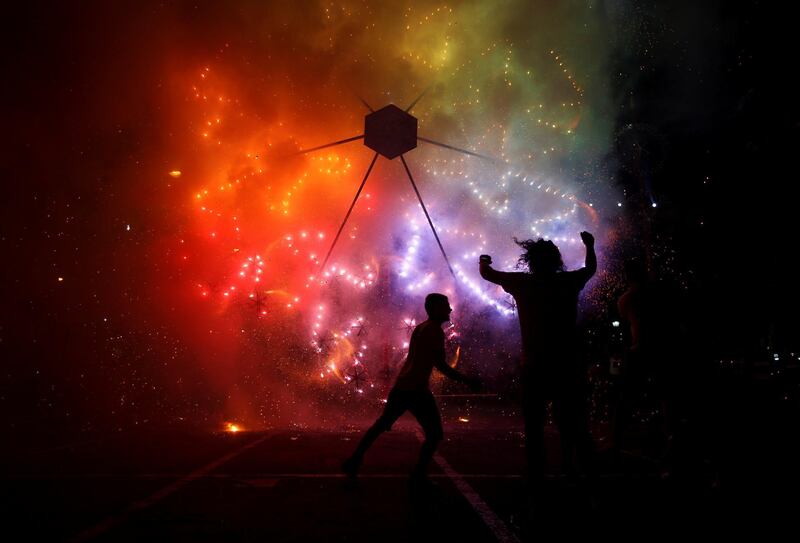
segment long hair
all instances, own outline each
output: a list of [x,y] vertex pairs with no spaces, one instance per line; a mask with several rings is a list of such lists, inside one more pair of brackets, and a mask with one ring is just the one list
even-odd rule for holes
[[513,238],[515,243],[526,251],[520,255],[517,266],[526,266],[530,273],[549,274],[564,271],[564,265],[560,251],[556,245],[551,241],[540,238],[536,240],[530,239],[520,241],[516,238]]

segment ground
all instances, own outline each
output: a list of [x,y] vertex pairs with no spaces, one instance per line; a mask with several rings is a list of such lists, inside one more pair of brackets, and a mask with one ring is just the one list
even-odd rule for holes
[[365,425],[326,431],[288,428],[234,434],[178,428],[121,432],[86,441],[26,451],[17,446],[5,458],[3,524],[8,540],[185,541],[533,541],[544,533],[583,531],[599,534],[641,529],[652,533],[688,526],[712,528],[721,523],[734,528],[743,509],[742,490],[718,484],[713,468],[700,462],[691,477],[664,477],[657,462],[635,453],[614,457],[601,453],[599,479],[592,485],[584,478],[568,479],[558,475],[558,446],[556,428],[548,427],[549,470],[541,503],[531,505],[526,493],[522,422],[512,409],[487,409],[484,414],[472,410],[468,422],[458,421],[460,407],[443,406],[446,436],[430,474],[434,488],[419,492],[408,487],[407,474],[413,465],[421,442],[414,421],[408,415],[378,441],[367,457],[357,484],[351,484],[339,471],[340,462],[351,452]]

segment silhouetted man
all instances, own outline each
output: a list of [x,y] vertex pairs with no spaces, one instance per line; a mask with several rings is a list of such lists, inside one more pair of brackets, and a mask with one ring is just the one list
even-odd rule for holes
[[680,359],[679,352],[682,334],[678,309],[678,293],[671,291],[666,284],[650,280],[644,261],[633,259],[625,263],[627,288],[617,302],[619,315],[625,326],[627,345],[622,373],[619,399],[613,420],[613,447],[618,450],[631,420],[631,415],[637,401],[641,401],[646,393],[652,394],[659,403],[662,409],[667,441],[675,430],[676,416],[675,402],[677,375]]
[[559,248],[547,239],[514,241],[526,251],[520,256],[520,263],[527,265],[529,272],[500,272],[491,268],[491,256],[485,255],[480,256],[480,274],[484,279],[499,285],[515,299],[520,323],[523,352],[523,410],[525,421],[526,449],[531,483],[537,483],[543,474],[545,465],[544,429],[547,401],[552,399],[554,416],[561,436],[564,471],[571,471],[573,450],[577,455],[584,469],[591,469],[593,445],[588,426],[586,407],[588,388],[586,369],[582,363],[578,347],[579,341],[576,323],[578,295],[587,282],[595,273],[597,265],[593,236],[587,232],[580,232],[586,249],[585,267],[575,271],[565,271]]
[[445,358],[445,337],[441,325],[448,320],[452,309],[446,296],[433,292],[425,298],[425,308],[429,319],[417,325],[411,336],[407,358],[390,393],[383,413],[367,431],[354,452],[342,465],[343,471],[352,478],[357,475],[365,453],[381,433],[390,430],[395,421],[408,410],[412,413],[424,431],[425,437],[416,466],[411,474],[411,483],[425,482],[427,468],[438,444],[444,435],[439,411],[429,387],[429,379],[434,367],[451,379],[469,384],[474,390],[480,387],[480,379],[465,376],[447,364]]

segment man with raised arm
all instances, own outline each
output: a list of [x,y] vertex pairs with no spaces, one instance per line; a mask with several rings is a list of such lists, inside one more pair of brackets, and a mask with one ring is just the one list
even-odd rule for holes
[[479,263],[481,277],[499,285],[515,299],[520,324],[523,350],[523,412],[525,421],[526,449],[531,483],[537,486],[545,467],[544,429],[547,401],[553,401],[553,413],[561,436],[564,472],[572,471],[572,457],[574,452],[585,470],[592,470],[593,444],[589,431],[587,408],[588,382],[586,369],[580,358],[579,337],[576,322],[579,293],[596,271],[597,265],[593,235],[582,231],[580,235],[586,249],[585,267],[573,271],[565,271],[560,251],[552,241],[542,239],[514,241],[525,250],[518,260],[528,268],[528,272],[503,272],[492,269],[490,255],[481,255]]

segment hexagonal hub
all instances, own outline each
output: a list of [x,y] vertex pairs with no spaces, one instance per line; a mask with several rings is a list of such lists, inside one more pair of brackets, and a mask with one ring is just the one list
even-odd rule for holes
[[394,105],[388,105],[370,114],[365,117],[364,142],[366,146],[387,158],[392,159],[417,147],[417,128],[418,122],[416,118]]

